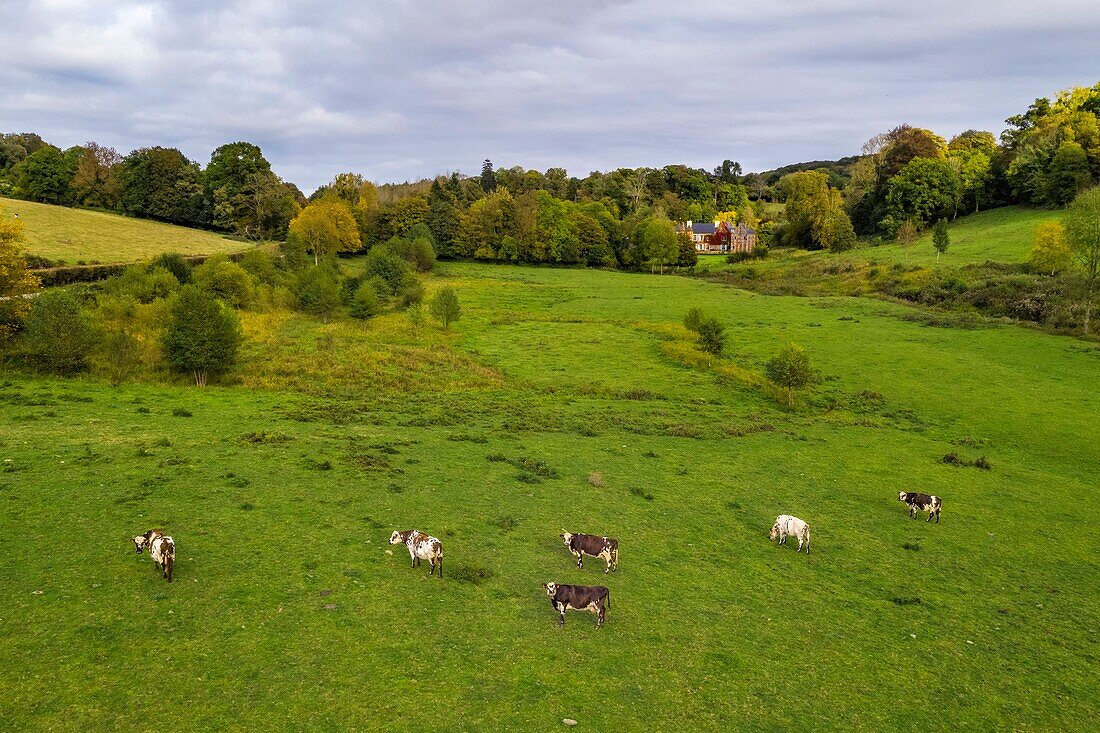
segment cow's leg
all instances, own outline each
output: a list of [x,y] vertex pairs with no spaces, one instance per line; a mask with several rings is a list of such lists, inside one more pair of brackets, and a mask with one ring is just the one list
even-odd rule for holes
[[443,559],[441,555],[438,559],[439,573],[439,578],[442,579],[443,577]]
[[936,523],[938,524],[940,520],[940,511],[941,510],[937,509],[936,514]]
[[607,553],[604,558],[606,562],[606,566],[605,573],[606,574],[610,572],[612,568],[612,562],[610,553]]
[[605,619],[605,607],[602,600],[597,603],[597,628],[601,627]]
[[801,552],[803,547],[803,540],[801,536],[799,536],[798,541],[798,545],[797,552]]
[[565,619],[565,608],[564,604],[558,603],[559,617],[559,628],[564,627]]
[[577,561],[577,567],[582,569],[583,565],[583,554],[582,552],[578,552],[576,553]]

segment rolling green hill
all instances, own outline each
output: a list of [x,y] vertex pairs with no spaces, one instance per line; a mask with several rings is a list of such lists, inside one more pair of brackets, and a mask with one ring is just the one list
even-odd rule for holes
[[[1098,471],[1100,352],[1088,343],[1002,324],[973,329],[932,328],[907,319],[909,308],[867,298],[769,297],[696,279],[598,271],[448,263],[426,285],[456,287],[465,313],[450,331],[412,327],[403,314],[327,322],[276,308],[243,313],[246,346],[232,383],[202,390],[165,379],[114,386],[94,380],[5,375],[0,404],[0,716],[9,730],[128,730],[156,723],[164,730],[558,730],[566,717],[593,731],[980,730],[1087,730],[1100,691],[1094,669],[1097,626]],[[792,413],[745,379],[789,340],[805,346],[824,379],[806,408]],[[562,631],[540,584],[549,580],[610,587],[609,620],[599,631],[591,615],[571,613]],[[621,568],[609,576],[591,559],[579,570],[557,536],[562,528],[619,538]],[[386,542],[392,530],[415,528],[440,536],[446,555],[442,582]],[[717,362],[698,356],[679,320],[697,304],[728,328],[728,354]],[[169,530],[179,545],[174,584],[164,583],[128,538],[154,526]],[[799,515],[812,526],[812,555],[768,543],[767,530],[780,512]],[[914,490],[943,496],[942,523],[910,520],[896,493]],[[991,470],[945,463],[952,452],[965,462],[985,456]]]
[[176,252],[186,255],[206,255],[248,249],[252,243],[232,239],[216,233],[147,220],[132,218],[113,213],[69,208],[0,197],[0,211],[9,216],[16,215],[24,222],[28,252],[62,264],[93,263],[119,263],[151,259],[162,252]]

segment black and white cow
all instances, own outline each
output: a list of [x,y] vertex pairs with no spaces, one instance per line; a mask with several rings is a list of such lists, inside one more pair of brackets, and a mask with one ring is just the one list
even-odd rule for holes
[[934,515],[937,523],[939,522],[942,503],[941,499],[937,496],[914,492],[899,492],[898,500],[906,504],[909,508],[909,517],[914,517],[916,512],[920,511],[929,513],[926,522],[931,520]]
[[570,610],[576,610],[589,612],[597,614],[597,628],[601,627],[606,617],[606,610],[610,608],[608,588],[601,586],[564,585],[553,582],[547,582],[542,585],[551,601],[552,606],[559,614],[559,627],[563,627],[565,622],[565,611]]
[[164,534],[159,530],[153,529],[132,538],[137,553],[141,554],[147,547],[154,562],[154,570],[162,573],[163,577],[172,583],[175,553],[175,546],[173,538]]
[[576,534],[564,531],[560,536],[569,550],[577,559],[577,568],[583,567],[583,556],[587,555],[593,557],[604,559],[607,564],[605,573],[618,569],[618,539],[602,536],[586,534]]
[[408,548],[413,568],[419,565],[422,559],[428,559],[431,567],[429,575],[434,574],[437,564],[439,569],[439,578],[443,578],[443,554],[441,540],[416,530],[409,530],[405,531],[393,531],[389,541],[390,545],[403,544]]

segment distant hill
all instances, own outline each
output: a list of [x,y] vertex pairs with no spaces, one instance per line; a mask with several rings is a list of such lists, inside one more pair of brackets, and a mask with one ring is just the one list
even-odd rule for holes
[[99,211],[76,209],[5,198],[0,198],[0,211],[9,216],[18,216],[24,223],[29,254],[46,258],[57,264],[99,263],[122,263],[149,259],[163,252],[178,252],[185,255],[206,255],[248,249],[253,244],[216,233]]
[[750,174],[752,176],[759,176],[768,185],[773,185],[785,175],[801,171],[814,170],[824,170],[830,174],[830,184],[836,187],[840,187],[847,182],[850,177],[851,166],[858,160],[860,156],[849,156],[834,160],[827,160],[811,161],[791,164],[774,169]]

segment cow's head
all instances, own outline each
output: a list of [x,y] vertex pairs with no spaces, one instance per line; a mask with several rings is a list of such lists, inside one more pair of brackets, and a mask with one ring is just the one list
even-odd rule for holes
[[141,554],[144,548],[148,543],[148,538],[144,535],[139,535],[132,538],[136,553]]
[[393,545],[402,543],[402,533],[395,530],[391,535],[389,540],[389,544]]
[[906,492],[899,492],[898,496],[898,500],[903,502],[907,501],[908,497],[908,493]]
[[568,546],[573,535],[573,533],[568,532],[563,529],[560,536],[563,540],[567,547]]
[[544,588],[548,596],[552,598],[556,594],[557,584],[554,582],[548,582],[543,584],[543,588]]
[[779,524],[778,522],[774,524],[769,533],[769,540],[774,540],[778,537],[779,533]]

